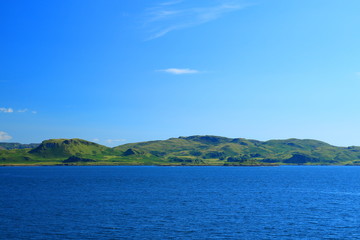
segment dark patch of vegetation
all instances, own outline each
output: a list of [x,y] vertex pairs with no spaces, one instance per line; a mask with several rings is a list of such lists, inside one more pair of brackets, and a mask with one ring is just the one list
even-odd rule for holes
[[294,153],[290,158],[283,161],[285,163],[300,164],[304,164],[310,162],[319,162],[319,159],[311,157],[311,156],[305,154],[299,153]]
[[140,154],[140,152],[134,149],[132,149],[130,148],[126,150],[123,154],[123,156],[127,156]]
[[245,139],[237,138],[235,139],[234,139],[230,142],[234,143],[246,146],[249,145],[246,141],[243,140]]
[[193,156],[197,156],[197,157],[202,155],[202,152],[197,150],[192,150],[188,152],[190,153],[189,154]]
[[186,163],[199,164],[204,163],[201,159],[195,158],[197,159],[187,158],[174,157],[170,157],[168,158],[169,162],[182,163]]
[[82,158],[76,156],[72,156],[67,159],[62,161],[64,163],[70,163],[85,162],[96,162],[96,161],[92,159]]
[[216,151],[209,151],[211,152],[207,152],[204,157],[204,158],[213,159],[218,159],[222,157],[225,157],[226,156],[224,152]]
[[227,159],[227,162],[243,162],[249,159],[249,156],[247,155],[243,155],[239,156],[229,157]]
[[150,151],[150,155],[151,154],[158,157],[162,157],[166,155],[166,152],[156,151]]

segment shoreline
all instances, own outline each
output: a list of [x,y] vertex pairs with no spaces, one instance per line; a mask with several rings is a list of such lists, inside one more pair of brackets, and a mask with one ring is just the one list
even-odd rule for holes
[[360,165],[326,165],[322,164],[316,165],[284,165],[280,164],[274,165],[105,165],[107,164],[101,165],[40,165],[36,164],[32,165],[24,164],[9,164],[5,165],[0,165],[0,167],[53,167],[85,167],[83,166],[90,167],[121,167],[119,166],[128,167],[279,167],[284,166],[288,167],[303,166],[309,167],[324,166],[345,166],[343,167],[350,166],[360,166]]

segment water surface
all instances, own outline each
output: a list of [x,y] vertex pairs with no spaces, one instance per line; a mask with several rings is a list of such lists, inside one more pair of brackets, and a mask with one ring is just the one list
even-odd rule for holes
[[2,239],[360,239],[359,229],[360,225],[360,167],[307,167],[303,166],[291,167],[129,167],[125,166],[109,167],[0,167],[0,233]]

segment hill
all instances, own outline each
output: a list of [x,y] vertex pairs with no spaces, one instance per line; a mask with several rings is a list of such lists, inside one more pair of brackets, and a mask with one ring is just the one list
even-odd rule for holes
[[40,145],[41,144],[35,143],[28,144],[14,143],[0,142],[0,149],[4,150],[19,149],[34,148]]
[[46,158],[54,158],[58,157],[78,155],[79,156],[95,156],[104,154],[112,150],[111,148],[88,141],[80,139],[53,139],[47,140],[42,142],[39,146],[29,151],[29,153]]
[[215,136],[191,136],[187,137],[172,138],[167,140],[153,141],[125,144],[114,148],[121,151],[131,148],[151,153],[152,155],[167,159],[170,162],[188,163],[191,162],[200,162],[213,165],[237,165],[278,164],[343,164],[351,162],[356,164],[360,157],[360,147],[337,147],[320,141],[307,139],[294,139],[278,140],[262,141],[239,138],[230,138]]
[[31,149],[22,149],[0,150],[0,165],[145,165],[160,164],[164,161],[146,152],[134,149],[126,149],[125,151],[121,151],[88,141],[80,139],[49,139],[51,140],[46,140],[36,147]]
[[171,138],[167,140],[160,140],[125,144],[111,148],[81,139],[54,139],[46,140],[34,148],[30,149],[22,149],[0,150],[0,165],[7,165],[80,165],[285,165],[323,165],[356,165],[360,164],[360,147],[353,146],[349,147],[337,147],[320,141],[308,139],[293,139],[261,141],[242,138],[229,138],[209,135],[197,136]]

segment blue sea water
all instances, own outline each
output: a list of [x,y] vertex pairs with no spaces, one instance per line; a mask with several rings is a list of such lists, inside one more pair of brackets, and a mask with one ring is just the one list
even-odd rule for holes
[[125,166],[108,167],[0,167],[0,239],[163,239],[360,239],[360,167],[319,166],[315,167],[298,166],[294,167],[129,167]]

